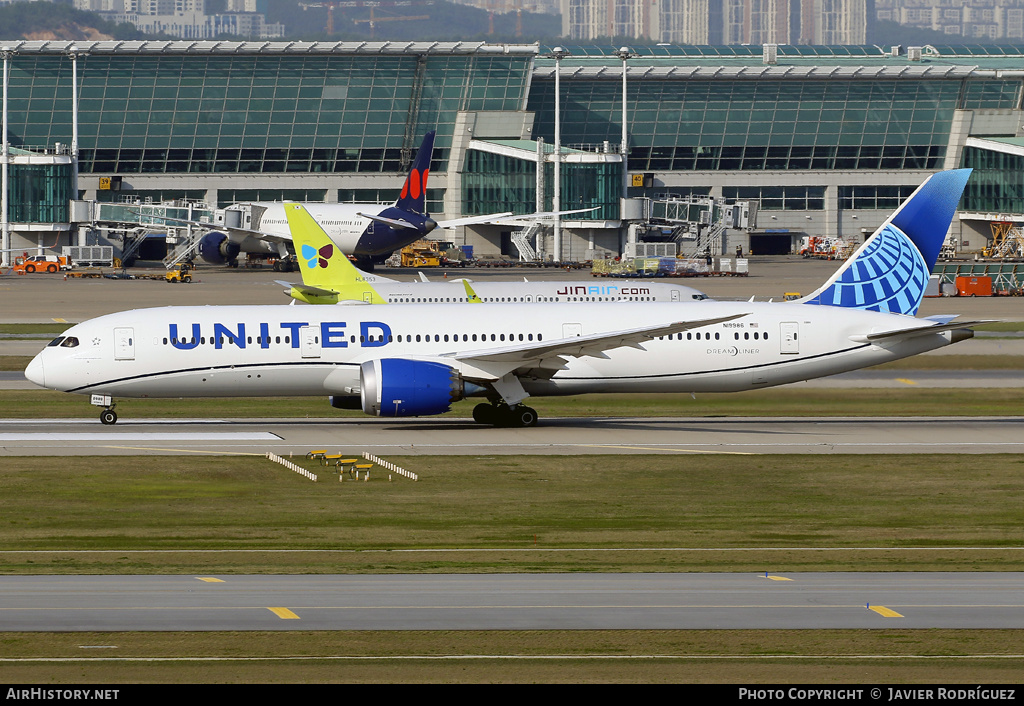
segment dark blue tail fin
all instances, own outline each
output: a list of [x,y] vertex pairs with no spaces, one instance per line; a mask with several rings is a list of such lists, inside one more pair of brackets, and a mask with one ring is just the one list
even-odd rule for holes
[[435,131],[429,131],[425,135],[408,176],[404,184],[399,198],[395,204],[396,208],[426,216],[425,195],[432,154],[435,135]]
[[904,314],[915,315],[921,303],[928,280],[944,241],[971,170],[958,169],[938,173],[931,176],[864,243],[823,286],[800,302],[806,304],[837,306]]

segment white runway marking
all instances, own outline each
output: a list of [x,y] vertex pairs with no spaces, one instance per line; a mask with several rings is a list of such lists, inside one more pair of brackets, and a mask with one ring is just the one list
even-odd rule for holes
[[180,442],[201,441],[277,441],[281,439],[278,435],[267,432],[200,433],[170,432],[153,432],[149,433],[139,432],[79,433],[57,432],[41,432],[37,433],[0,434],[0,442],[27,441],[172,441]]

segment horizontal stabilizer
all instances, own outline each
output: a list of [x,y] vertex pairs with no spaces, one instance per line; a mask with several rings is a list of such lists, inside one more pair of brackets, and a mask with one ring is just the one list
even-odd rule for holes
[[418,230],[418,227],[407,221],[397,219],[393,219],[377,215],[360,212],[356,214],[361,217],[366,218],[372,221],[379,222],[390,226],[394,228],[403,229],[409,229]]
[[991,320],[977,320],[971,321],[954,322],[920,326],[914,326],[883,332],[872,333],[864,335],[852,336],[851,339],[857,342],[866,342],[870,343],[901,338],[910,338],[922,335],[928,335],[947,331],[968,329],[973,326],[981,325],[994,322]]

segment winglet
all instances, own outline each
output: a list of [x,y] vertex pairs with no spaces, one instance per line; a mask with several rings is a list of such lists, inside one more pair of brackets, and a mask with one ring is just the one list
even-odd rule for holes
[[428,131],[424,137],[408,176],[402,188],[399,199],[395,202],[395,207],[405,211],[410,211],[422,215],[426,215],[425,196],[436,131]]
[[[297,203],[285,203],[285,211],[299,263],[299,268],[304,284],[311,288],[336,292],[338,300],[354,300],[377,304],[388,303],[373,287],[369,280],[388,281],[384,278],[363,273],[355,267],[302,205]],[[310,297],[310,291],[295,287],[289,292],[292,297],[311,303],[329,303],[323,295]]]
[[933,174],[886,220],[822,287],[798,302],[804,304],[837,306],[911,315],[915,315],[920,307],[929,276],[944,242],[971,169],[958,169]]

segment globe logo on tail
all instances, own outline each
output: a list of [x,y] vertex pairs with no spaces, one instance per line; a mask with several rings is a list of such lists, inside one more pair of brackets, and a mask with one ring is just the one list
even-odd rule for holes
[[328,244],[323,246],[318,250],[312,246],[304,243],[301,247],[301,255],[308,269],[315,269],[316,267],[327,268],[329,263],[329,259],[332,257],[334,248],[333,244]]

